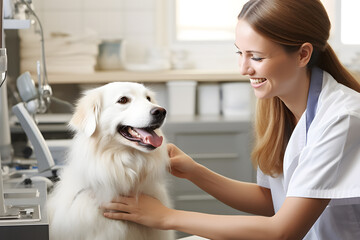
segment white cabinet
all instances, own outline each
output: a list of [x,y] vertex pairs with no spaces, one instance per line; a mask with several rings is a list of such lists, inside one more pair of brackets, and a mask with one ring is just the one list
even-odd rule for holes
[[[172,118],[168,120],[163,129],[168,141],[176,145],[196,161],[218,173],[233,179],[250,182],[254,181],[255,175],[250,158],[252,133],[252,128],[250,120],[238,119],[228,119],[221,117],[205,118],[207,117],[195,117],[188,121],[181,119],[176,119]],[[201,212],[213,214],[244,214],[220,202],[187,180],[171,177],[170,182],[172,198],[176,209]],[[179,233],[179,238],[186,235],[182,233]]]

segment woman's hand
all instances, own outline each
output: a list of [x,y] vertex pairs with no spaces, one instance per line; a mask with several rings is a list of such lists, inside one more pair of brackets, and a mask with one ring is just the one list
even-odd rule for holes
[[116,198],[111,202],[102,204],[100,208],[104,209],[104,217],[117,220],[124,220],[133,222],[144,225],[149,227],[154,228],[165,230],[169,229],[169,225],[168,218],[174,210],[166,207],[158,200],[150,196],[146,195],[141,195],[137,197],[126,197],[120,196]]
[[194,161],[191,157],[186,154],[173,144],[168,144],[167,146],[168,154],[170,158],[170,173],[176,177],[190,179],[192,173],[199,164]]

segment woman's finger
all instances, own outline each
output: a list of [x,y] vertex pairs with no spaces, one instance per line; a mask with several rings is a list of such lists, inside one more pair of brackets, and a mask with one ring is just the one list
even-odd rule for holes
[[168,154],[170,158],[180,154],[183,153],[177,146],[171,143],[169,143],[168,145],[167,143],[167,148]]
[[133,215],[128,213],[122,212],[105,212],[103,213],[104,217],[111,219],[117,220],[134,221],[134,219]]
[[115,202],[112,202],[108,203],[103,203],[100,207],[106,211],[125,212],[129,212],[130,210],[130,209],[129,205],[122,203]]
[[167,145],[167,149],[169,157],[172,157],[173,156],[173,152],[175,148],[175,145],[170,143],[168,144]]

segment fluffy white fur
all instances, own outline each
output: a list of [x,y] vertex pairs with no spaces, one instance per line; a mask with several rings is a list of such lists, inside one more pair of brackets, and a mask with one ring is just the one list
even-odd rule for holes
[[[117,132],[118,125],[128,125],[139,128],[148,126],[151,121],[150,109],[158,106],[154,101],[154,95],[141,84],[133,83],[122,83],[118,82],[108,84],[92,90],[87,91],[78,103],[76,110],[70,122],[70,127],[76,132],[73,141],[66,164],[60,174],[61,181],[56,185],[48,200],[48,209],[50,224],[50,240],[117,240],[169,240],[174,239],[174,233],[170,231],[160,231],[129,222],[106,219],[103,215],[103,211],[98,207],[104,202],[108,202],[118,195],[126,195],[143,193],[148,194],[158,199],[168,207],[170,203],[165,184],[165,176],[168,165],[168,158],[165,142],[159,147],[151,151],[135,142],[126,139]],[[124,96],[131,100],[126,104],[117,103],[119,99]],[[154,131],[161,137],[162,132],[158,129]]]

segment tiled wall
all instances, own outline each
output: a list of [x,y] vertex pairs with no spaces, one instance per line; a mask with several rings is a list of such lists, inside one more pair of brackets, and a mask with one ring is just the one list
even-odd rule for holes
[[204,69],[237,69],[237,60],[232,42],[221,44],[217,43],[210,46],[202,42],[196,45],[187,43],[183,44],[171,42],[170,37],[170,29],[168,25],[170,21],[169,7],[167,5],[172,0],[59,0],[33,0],[33,4],[42,22],[45,32],[61,31],[75,34],[79,34],[89,29],[96,31],[101,39],[126,39],[126,61],[132,63],[145,63],[147,54],[150,49],[161,49],[165,48],[166,51],[186,51],[188,54],[188,58],[193,67]]
[[129,53],[127,57],[134,61],[139,61],[143,58],[147,48],[151,46],[157,45],[156,40],[156,4],[157,0],[60,0],[34,0],[33,2],[36,12],[42,22],[45,33],[54,32],[65,32],[73,34],[80,34],[87,30],[91,30],[96,31],[100,39],[126,39],[128,44],[127,49]]

